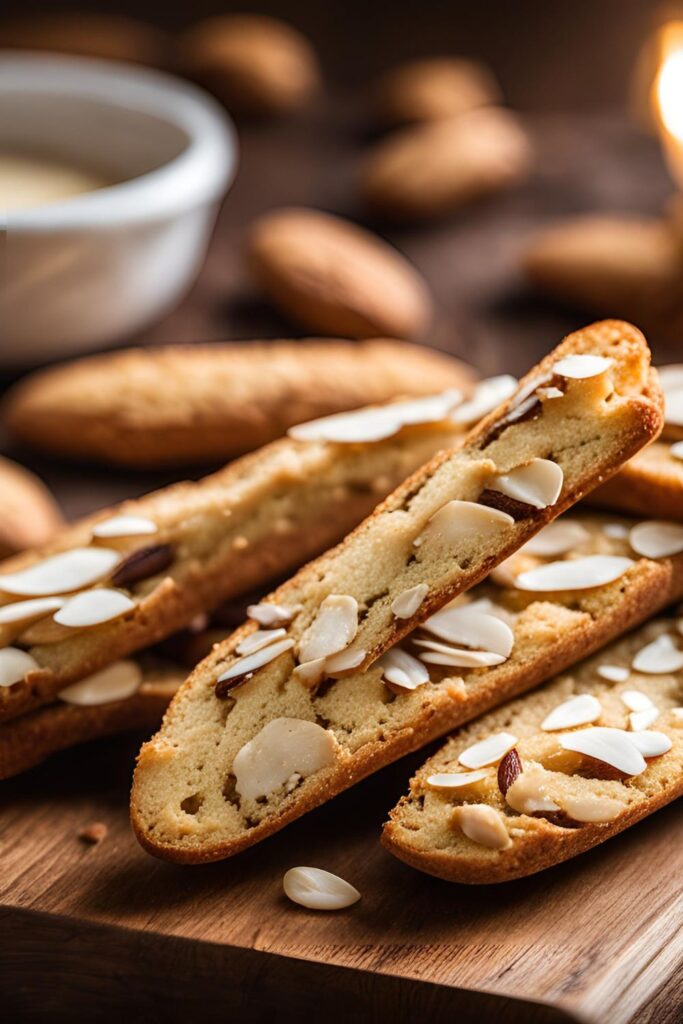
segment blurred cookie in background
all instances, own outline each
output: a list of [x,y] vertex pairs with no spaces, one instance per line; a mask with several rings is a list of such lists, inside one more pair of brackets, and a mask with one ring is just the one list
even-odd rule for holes
[[158,67],[168,66],[171,51],[169,38],[164,31],[141,20],[115,15],[96,14],[85,12],[73,12],[11,17],[0,19],[0,48],[16,48],[24,50],[38,50],[110,60],[133,62]]
[[404,63],[385,73],[375,84],[375,104],[378,118],[382,123],[393,126],[417,122],[428,122],[462,114],[476,108],[500,103],[502,98],[500,88],[491,70],[479,61],[453,57],[432,57]]
[[48,489],[38,477],[20,465],[4,457],[0,456],[0,536],[0,559],[22,550],[45,544],[63,524],[62,515],[56,502]]

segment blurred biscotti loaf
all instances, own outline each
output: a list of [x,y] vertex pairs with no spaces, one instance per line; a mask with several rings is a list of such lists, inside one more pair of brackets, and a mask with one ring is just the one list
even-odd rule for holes
[[424,872],[459,883],[491,883],[522,877],[551,866],[596,846],[683,794],[683,649],[674,618],[647,624],[544,687],[481,718],[454,736],[412,779],[410,795],[400,800],[384,830],[383,843],[394,855]]
[[29,376],[11,391],[5,403],[5,422],[14,435],[37,448],[61,455],[143,467],[233,458],[282,436],[292,424],[406,395],[423,395],[470,384],[474,375],[463,363],[433,350],[396,341],[378,340],[363,342],[309,340],[238,343],[127,350],[79,360]]
[[492,72],[481,62],[462,58],[444,57],[433,57],[410,61],[393,68],[382,76],[375,86],[375,103],[379,119],[389,125],[399,125],[417,122],[429,122],[459,115],[482,106],[493,105],[501,100],[500,89]]
[[46,544],[63,524],[62,516],[56,502],[45,485],[32,473],[20,465],[0,456],[0,559],[24,549]]
[[[649,369],[648,351],[641,334],[629,325],[609,321],[573,334],[525,378],[514,395],[483,420],[455,450],[439,455],[405,482],[339,546],[312,563],[249,612],[252,621],[214,650],[177,694],[158,735],[140,753],[132,801],[134,827],[143,845],[161,856],[190,862],[226,857],[260,839],[389,761],[444,731],[450,722],[418,697],[403,720],[386,698],[379,726],[375,705],[381,670],[354,689],[345,682],[366,672],[390,648],[501,562],[661,428],[661,397]],[[437,664],[463,664],[442,659],[450,655],[437,640],[424,659]],[[193,794],[196,813],[185,817],[179,804]],[[441,711],[452,705],[453,696],[445,686]],[[628,559],[616,559],[609,569],[631,567]],[[412,681],[400,659],[398,677]],[[494,622],[495,645],[504,643]],[[490,664],[506,659],[496,651]],[[423,673],[411,686],[429,681]]]
[[249,268],[257,285],[288,318],[305,329],[330,335],[364,338],[383,336],[412,339],[423,333],[432,315],[431,297],[426,283],[405,257],[381,238],[347,220],[314,209],[284,208],[262,215],[250,228],[247,238],[247,256]]
[[51,700],[62,688],[105,665],[189,625],[197,614],[279,578],[338,540],[374,508],[378,500],[441,449],[458,443],[470,421],[510,391],[510,377],[483,383],[467,401],[457,389],[422,398],[319,420],[292,429],[294,436],[281,439],[196,483],[181,483],[101,513],[61,532],[48,547],[19,556],[0,565],[0,721]]

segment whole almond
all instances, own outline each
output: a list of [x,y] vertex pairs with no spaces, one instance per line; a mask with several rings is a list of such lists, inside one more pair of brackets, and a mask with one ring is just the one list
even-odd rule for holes
[[62,516],[54,499],[43,483],[32,473],[8,459],[0,457],[0,493],[2,497],[0,504],[0,558],[27,548],[40,546],[47,542],[63,523]]
[[527,175],[531,162],[531,148],[527,135],[513,114],[507,110],[490,107],[458,116],[402,129],[378,144],[366,160],[361,172],[361,188],[366,204],[382,215],[397,220],[410,221],[434,218],[452,212],[481,197],[498,192],[519,182]]
[[250,228],[247,241],[248,262],[255,281],[283,313],[305,329],[328,334],[359,338],[386,335],[402,338],[414,338],[423,332],[431,316],[431,302],[426,285],[414,267],[390,245],[371,233],[343,219],[311,209],[288,208],[263,216]]
[[253,15],[227,15],[203,20],[187,31],[180,39],[178,57],[181,68],[190,76],[200,81],[225,103],[232,113],[260,116],[280,114],[301,106],[318,90],[320,82],[318,62],[314,52],[305,37],[294,28],[275,18]]
[[394,125],[437,120],[458,115],[479,107],[491,105],[501,101],[500,89],[491,71],[479,61],[444,57],[411,61],[392,69],[379,80],[376,87],[376,105],[379,118],[387,124]]
[[514,747],[507,752],[498,765],[497,778],[499,789],[504,797],[508,790],[522,772],[522,764],[517,749]]

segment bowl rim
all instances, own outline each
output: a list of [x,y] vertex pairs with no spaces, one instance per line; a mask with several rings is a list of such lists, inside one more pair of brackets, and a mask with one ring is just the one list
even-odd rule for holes
[[188,137],[188,145],[178,154],[160,166],[135,177],[58,202],[33,208],[5,211],[5,221],[8,232],[55,232],[69,230],[92,230],[104,227],[125,229],[130,225],[174,217],[197,207],[218,201],[235,179],[238,155],[237,136],[233,122],[214,98],[196,85],[165,72],[124,63],[85,57],[55,55],[34,51],[0,50],[0,95],[57,93],[66,97],[93,99],[119,109],[152,114],[181,129]]

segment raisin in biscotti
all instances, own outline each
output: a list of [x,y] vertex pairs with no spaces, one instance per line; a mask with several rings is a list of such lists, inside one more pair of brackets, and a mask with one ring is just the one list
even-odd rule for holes
[[183,680],[186,673],[181,665],[143,658],[121,660],[64,690],[57,701],[0,725],[0,779],[9,778],[39,764],[50,755],[82,743],[133,730],[151,730],[157,727],[170,700]]
[[[435,459],[405,483],[338,547],[310,565],[250,612],[252,619],[197,668],[174,700],[159,734],[141,750],[132,797],[132,823],[143,845],[160,856],[190,862],[226,857],[262,838],[360,778],[451,727],[453,703],[448,686],[439,691],[441,707],[412,703],[404,717],[387,710],[384,727],[368,714],[362,696],[381,690],[381,669],[370,669],[370,685],[363,674],[383,653],[452,598],[475,583],[604,474],[612,472],[640,436],[660,427],[659,397],[647,371],[647,354],[641,334],[627,325],[606,322],[571,336],[522,382],[521,389],[468,436],[462,447]],[[344,705],[344,722],[336,731],[335,700]],[[191,795],[197,812],[189,817],[179,805]],[[438,643],[426,661],[444,660]],[[615,565],[628,568],[627,559],[618,558]],[[361,677],[360,694],[352,683]]]
[[225,460],[255,449],[282,436],[295,423],[408,395],[420,396],[455,387],[466,389],[474,374],[460,361],[424,347],[385,339],[364,342],[309,340],[237,343],[126,350],[77,360],[30,376],[14,388],[5,402],[5,423],[17,437],[39,449],[63,455],[139,467]]
[[[181,483],[91,517],[59,534],[50,547],[14,558],[0,565],[0,722],[49,701],[65,686],[188,625],[196,615],[284,575],[335,542],[372,510],[379,499],[441,448],[457,443],[471,417],[496,404],[515,384],[509,377],[483,383],[466,402],[457,390],[332,418],[293,429],[296,436],[279,440],[196,483]],[[367,418],[373,423],[369,442],[356,442],[358,417],[367,434]]]
[[611,508],[639,515],[656,516],[665,519],[683,520],[683,366],[673,365],[660,368],[659,376],[665,400],[665,425],[661,438],[637,454],[609,481],[592,493],[591,502],[602,507]]
[[452,737],[443,748],[422,767],[411,782],[411,792],[394,809],[383,833],[383,844],[397,857],[420,870],[459,883],[492,883],[523,877],[563,861],[603,842],[683,794],[683,643],[674,619],[648,623],[535,692],[497,709]]

